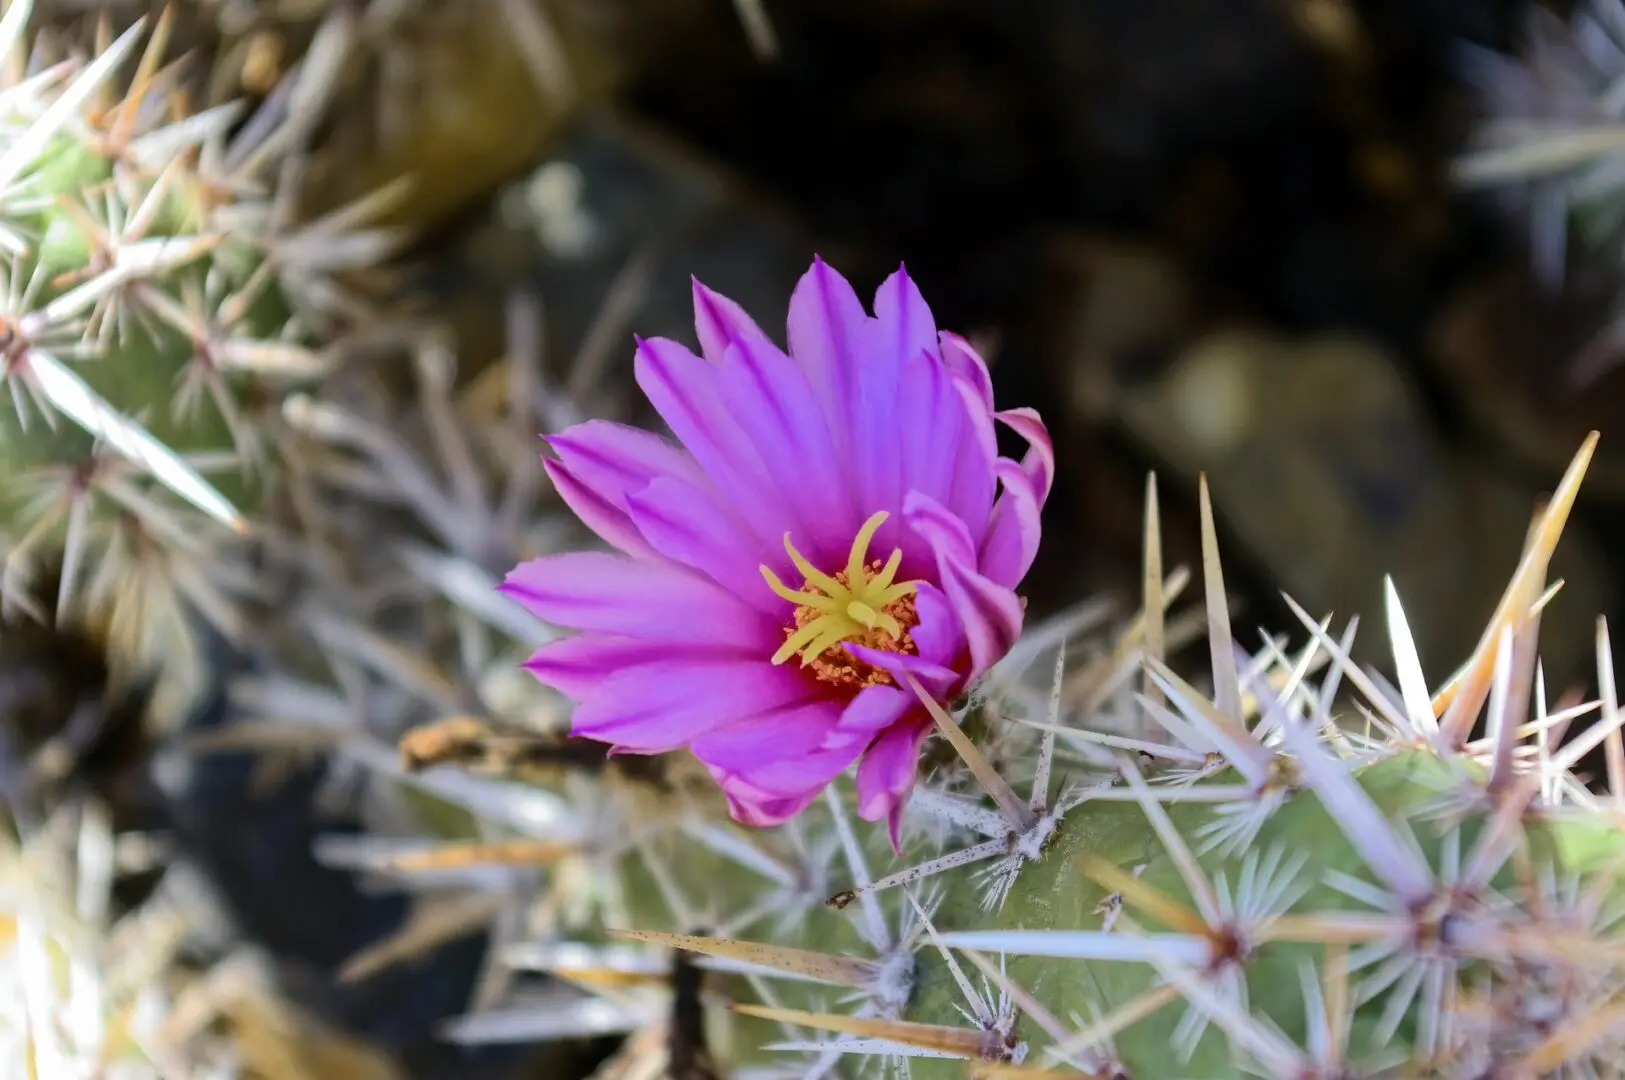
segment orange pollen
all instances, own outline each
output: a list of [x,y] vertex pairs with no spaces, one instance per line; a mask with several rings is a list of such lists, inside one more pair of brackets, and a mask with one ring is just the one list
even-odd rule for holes
[[[887,671],[859,660],[843,648],[833,648],[807,661],[804,666],[823,682],[855,690],[877,685],[895,685],[895,680]],[[910,632],[919,623],[914,596],[909,594],[891,601],[879,610],[894,619],[901,629],[901,637],[895,637],[883,627],[866,628],[844,639],[843,644],[849,643],[881,651],[917,656],[918,650]],[[794,612],[792,625],[785,629],[787,640],[822,616],[823,612],[808,606],[799,606]],[[870,571],[879,571],[883,565],[877,560],[870,564]],[[845,571],[833,576],[843,584],[847,585]],[[808,581],[804,587],[810,592],[817,587]]]
[[805,580],[801,590],[789,589],[768,566],[760,569],[771,590],[796,605],[782,645],[771,659],[776,666],[799,654],[802,665],[822,681],[854,689],[894,682],[889,674],[849,655],[844,646],[849,643],[884,651],[918,655],[909,631],[919,623],[914,597],[917,582],[896,582],[903,554],[896,549],[885,562],[867,559],[868,544],[889,515],[882,511],[871,516],[856,534],[845,569],[829,574],[814,568],[785,535],[785,549]]

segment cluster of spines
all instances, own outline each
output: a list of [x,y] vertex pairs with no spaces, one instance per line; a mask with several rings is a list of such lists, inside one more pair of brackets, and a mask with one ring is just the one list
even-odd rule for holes
[[[1453,180],[1465,191],[1486,193],[1523,220],[1534,276],[1541,286],[1555,295],[1573,278],[1575,265],[1617,275],[1616,253],[1625,218],[1620,209],[1625,189],[1625,147],[1620,124],[1625,108],[1625,6],[1620,0],[1583,0],[1566,22],[1546,5],[1528,3],[1515,55],[1505,55],[1475,44],[1463,43],[1458,48],[1460,74],[1476,97],[1478,115],[1465,150],[1452,167]],[[1571,378],[1583,382],[1615,363],[1625,336],[1625,318],[1617,304],[1614,316],[1576,356]]]
[[[364,224],[389,191],[316,222],[295,221],[290,207],[307,132],[324,105],[311,90],[322,72],[300,65],[255,113],[235,101],[192,112],[187,104],[198,72],[170,53],[174,9],[113,34],[105,14],[82,48],[76,33],[37,24],[32,0],[16,0],[0,18],[0,106],[6,130],[0,137],[0,382],[9,407],[0,416],[0,598],[8,614],[89,624],[106,633],[122,671],[143,677],[156,665],[179,687],[198,677],[198,619],[233,641],[243,640],[250,580],[232,553],[260,496],[278,484],[291,439],[279,406],[290,389],[318,381],[332,369],[340,327],[356,323],[365,307],[344,285],[345,274],[378,264],[400,237]],[[46,575],[59,578],[55,597],[40,597],[37,587]]]

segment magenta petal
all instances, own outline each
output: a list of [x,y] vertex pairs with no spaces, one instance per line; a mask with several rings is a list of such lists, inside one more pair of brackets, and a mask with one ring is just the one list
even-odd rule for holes
[[901,685],[907,685],[905,676],[911,676],[918,681],[926,692],[939,699],[946,697],[961,680],[959,673],[942,665],[923,660],[917,656],[875,649],[850,643],[843,647],[855,658],[887,672]]
[[953,473],[944,502],[953,514],[963,520],[981,522],[983,527],[973,532],[973,542],[980,543],[993,505],[996,487],[995,464],[998,458],[997,439],[991,416],[987,414],[970,415],[977,408],[970,399],[971,392],[963,379],[954,376],[954,388],[959,394],[961,407],[966,410],[966,421],[970,432],[959,440],[953,463]]
[[931,547],[937,559],[948,557],[960,562],[974,564],[976,557],[976,546],[964,521],[930,496],[918,491],[910,491],[905,497],[903,505],[904,516],[910,528]]
[[703,356],[712,363],[720,363],[728,346],[734,338],[770,340],[739,304],[705,286],[694,278],[692,286],[696,330]]
[[[786,522],[799,549],[816,563],[843,562],[860,521],[846,490],[826,418],[814,400],[805,372],[768,341],[736,339],[726,350],[721,379],[722,398],[732,418],[774,482],[792,516]],[[797,580],[781,543],[773,545],[770,566],[792,580]]]
[[636,381],[658,413],[696,460],[714,486],[727,494],[733,504],[749,512],[749,522],[764,547],[776,547],[783,541],[778,523],[787,520],[788,511],[750,443],[739,429],[721,396],[721,368],[696,356],[678,343],[661,339],[640,340],[634,363]]
[[831,701],[814,701],[754,716],[705,733],[695,738],[690,749],[700,761],[744,777],[769,764],[790,759],[803,759],[821,749],[841,715],[840,707]]
[[961,399],[979,454],[966,460],[980,462],[986,472],[991,473],[991,462],[998,457],[997,433],[992,413],[983,408],[977,396],[977,392],[968,380],[958,375],[953,375],[953,384]]
[[636,560],[601,552],[578,552],[531,559],[510,571],[499,590],[517,600],[545,622],[562,627],[610,633],[638,639],[681,642],[701,639],[718,646],[772,651],[783,637],[777,623],[714,583],[674,565]]
[[793,798],[809,792],[816,793],[851,765],[864,750],[869,740],[854,740],[830,749],[824,749],[789,758],[779,758],[759,762],[738,770],[717,766],[710,767],[713,776],[721,775],[736,794],[759,801]]
[[920,582],[916,587],[914,599],[918,623],[910,633],[921,659],[946,666],[952,663],[964,647],[964,638],[951,605],[943,592],[928,582]]
[[[851,453],[860,434],[856,411],[860,398],[860,381],[869,319],[849,282],[820,258],[816,258],[811,268],[803,275],[791,297],[786,335],[791,356],[806,372],[814,392],[828,419],[838,453]],[[848,475],[849,482],[857,477],[855,471]]]
[[1011,590],[997,585],[963,564],[942,559],[940,565],[944,590],[953,604],[965,629],[971,660],[971,679],[982,674],[1006,654],[1020,635],[1024,613],[1020,600]]
[[865,741],[852,741],[842,745],[808,754],[793,760],[778,760],[761,764],[737,775],[745,782],[773,797],[790,797],[809,791],[816,793],[847,769],[864,750]]
[[702,662],[723,659],[755,659],[755,651],[730,652],[703,642],[652,641],[585,632],[540,646],[521,666],[532,673],[540,682],[578,701],[584,699],[601,683],[621,671],[643,665],[684,661]]
[[[1024,607],[1011,589],[1028,573],[1038,544],[1040,513],[1055,480],[1054,450],[1049,434],[1033,410],[996,411],[987,364],[961,336],[940,332],[922,294],[902,267],[876,290],[872,318],[846,280],[817,257],[790,298],[787,351],[779,349],[739,305],[695,281],[692,295],[701,357],[673,340],[638,340],[635,379],[676,440],[603,422],[580,425],[550,440],[557,457],[545,466],[562,498],[580,519],[624,554],[581,553],[530,560],[511,571],[500,589],[547,622],[583,632],[539,651],[524,665],[540,680],[577,698],[575,732],[611,743],[612,752],[656,752],[689,745],[722,788],[736,820],[763,827],[794,817],[857,758],[863,816],[886,818],[893,846],[930,722],[914,692],[947,699],[1005,655],[1021,630]],[[860,524],[880,510],[890,514],[870,543],[869,558],[901,554],[900,579],[917,583],[911,655],[848,646],[851,654],[892,674],[887,684],[840,695],[798,666],[768,662],[783,638],[789,604],[757,579],[764,565],[793,586],[800,580],[783,551],[786,535],[823,572],[841,568]],[[1020,463],[998,456],[1000,421],[1028,440]]]
[[979,543],[991,508],[994,486],[991,468],[992,456],[973,430],[962,393],[955,377],[933,352],[920,352],[904,365],[900,395],[910,405],[898,419],[900,445],[897,454],[903,481],[892,505],[907,491],[916,490],[949,507],[968,526],[973,544]]
[[1030,449],[1023,459],[1022,467],[1032,479],[1037,502],[1040,507],[1045,503],[1052,486],[1055,470],[1055,460],[1053,442],[1044,423],[1037,412],[1029,408],[1021,408],[997,413],[996,417],[1016,432],[1029,443]]
[[685,746],[701,734],[759,714],[809,700],[817,691],[815,684],[795,671],[779,668],[759,660],[725,660],[698,662],[689,660],[654,664],[625,670],[604,681],[573,713],[571,731],[575,735],[610,743],[621,752],[658,753]]
[[889,835],[894,849],[900,852],[899,829],[902,812],[915,781],[921,747],[933,727],[928,717],[922,717],[894,724],[872,744],[864,755],[857,774],[858,811],[863,819],[872,821],[887,817]]
[[668,440],[654,433],[608,421],[592,420],[574,426],[545,440],[576,480],[594,493],[606,504],[624,511],[626,493],[640,490],[656,477],[667,476],[703,484],[704,477],[693,458]]
[[1003,494],[994,509],[988,533],[982,545],[980,567],[982,574],[995,584],[1011,588],[1019,584],[1030,568],[1038,549],[1041,533],[1041,514],[1032,479],[1018,464],[1001,458],[997,472],[1003,487]]
[[1003,656],[1019,635],[1023,618],[1021,603],[1013,592],[990,581],[976,570],[976,555],[969,547],[969,537],[961,523],[937,503],[913,491],[905,505],[905,515],[914,531],[930,544],[936,559],[939,584],[952,606],[967,639],[971,660],[970,677],[975,678]]
[[844,745],[856,740],[865,746],[875,735],[889,727],[916,705],[917,699],[913,694],[893,686],[877,685],[865,688],[849,701],[842,712],[828,742]]
[[714,493],[683,481],[663,478],[655,480],[643,491],[629,497],[630,519],[650,546],[661,555],[700,572],[744,602],[776,620],[782,618],[788,605],[769,590],[759,570],[766,559],[758,541],[736,521],[731,510]]
[[[921,486],[915,475],[920,467],[945,458],[951,464],[957,432],[944,426],[940,412],[935,420],[929,415],[937,404],[908,381],[908,370],[919,359],[927,359],[930,369],[938,366],[935,320],[920,291],[902,266],[877,289],[874,302],[875,316],[867,328],[868,346],[859,376],[861,398],[859,451],[864,455],[860,478],[867,506],[895,507],[908,486]],[[921,427],[931,427],[938,441],[935,458],[922,459],[910,451],[911,434],[917,436]],[[927,486],[927,490],[939,494],[938,486]]]
[[921,352],[937,353],[938,337],[933,315],[916,284],[908,275],[905,267],[901,267],[888,277],[877,290],[874,304],[875,320],[878,325],[879,343],[898,364],[909,361]]
[[565,504],[599,537],[629,555],[649,557],[654,552],[622,506],[613,505],[596,490],[582,482],[570,468],[561,461],[543,459],[543,466]]
[[754,827],[770,827],[779,825],[800,813],[818,797],[818,789],[788,798],[778,798],[755,791],[750,786],[720,770],[712,769],[711,774],[727,798],[732,818],[739,823]]

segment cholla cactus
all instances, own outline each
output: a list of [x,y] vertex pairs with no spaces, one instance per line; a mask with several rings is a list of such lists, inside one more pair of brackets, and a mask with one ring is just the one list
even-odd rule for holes
[[[346,751],[467,817],[434,816],[441,839],[416,838],[332,845],[328,857],[433,893],[423,921],[384,952],[495,922],[499,965],[450,1038],[508,1042],[624,1030],[629,1041],[604,1075],[828,1076],[902,1067],[919,1075],[1146,1077],[1584,1077],[1609,1075],[1625,1048],[1618,870],[1624,857],[1625,754],[1606,628],[1598,628],[1599,701],[1548,700],[1535,651],[1540,612],[1552,598],[1545,572],[1593,449],[1593,436],[1536,519],[1522,560],[1474,656],[1437,690],[1430,690],[1393,590],[1386,613],[1397,687],[1348,660],[1355,624],[1338,634],[1298,609],[1308,641],[1296,652],[1274,636],[1250,653],[1233,638],[1206,488],[1202,492],[1205,613],[1172,608],[1189,577],[1164,574],[1154,485],[1148,490],[1144,611],[1102,640],[1097,607],[1030,630],[956,702],[918,696],[937,736],[922,749],[922,775],[900,816],[896,857],[886,828],[859,825],[852,781],[840,776],[781,824],[757,828],[728,821],[725,793],[684,755],[658,758],[641,774],[610,762],[560,778],[557,764],[580,749],[519,728],[527,697],[506,698],[496,724],[465,716],[415,734],[401,764],[349,739]],[[1201,679],[1169,666],[1169,651],[1205,627],[1211,664]],[[1609,790],[1593,794],[1574,771],[1601,747]],[[546,970],[556,981],[539,995],[512,989],[512,971]],[[668,948],[697,958],[673,966]]]
[[312,102],[296,74],[255,116],[234,103],[188,114],[184,67],[166,59],[170,14],[112,37],[103,27],[87,57],[64,35],[30,29],[31,0],[12,0],[0,21],[0,232],[4,343],[0,372],[9,406],[0,423],[0,599],[18,604],[41,563],[61,563],[57,615],[104,627],[123,671],[145,667],[162,655],[167,673],[184,684],[199,614],[230,637],[240,633],[242,577],[224,551],[276,475],[280,400],[289,389],[323,375],[329,359],[311,344],[365,315],[339,279],[378,260],[395,238],[357,230],[366,205],[315,223],[294,223],[289,204]]

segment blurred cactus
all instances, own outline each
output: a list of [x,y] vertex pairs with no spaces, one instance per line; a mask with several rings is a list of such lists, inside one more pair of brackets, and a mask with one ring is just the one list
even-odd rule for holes
[[165,869],[153,894],[134,910],[122,909],[113,889],[130,871],[150,867],[155,854],[150,836],[115,832],[106,809],[93,799],[64,803],[21,843],[0,831],[0,989],[10,1007],[0,1012],[0,1076],[8,1080],[113,1076],[137,1080],[218,1080],[272,1076],[318,1080],[396,1080],[402,1073],[389,1059],[336,1033],[278,996],[271,966],[251,949],[231,947],[230,932],[206,883],[187,865]]
[[184,685],[196,675],[195,617],[202,615],[230,639],[241,638],[241,574],[224,552],[268,488],[276,485],[278,406],[286,392],[327,372],[328,354],[313,347],[366,315],[342,279],[374,265],[397,238],[359,225],[380,199],[304,224],[289,213],[299,159],[298,75],[251,117],[241,102],[189,113],[185,69],[167,56],[172,13],[114,35],[101,22],[87,51],[70,31],[33,28],[29,0],[15,0],[0,21],[5,127],[0,139],[0,234],[4,239],[6,353],[0,367],[9,407],[0,418],[0,596],[15,606],[42,565],[61,565],[56,614],[105,628],[121,669],[140,670],[162,656],[168,681]]
[[[1466,190],[1488,190],[1505,211],[1521,218],[1537,281],[1555,293],[1580,270],[1595,269],[1617,276],[1619,241],[1625,234],[1625,115],[1625,5],[1618,0],[1582,0],[1567,21],[1542,5],[1529,3],[1516,55],[1504,55],[1478,45],[1460,46],[1461,72],[1477,96],[1478,114],[1466,151],[1454,165],[1454,179]],[[1625,317],[1617,314],[1577,356],[1574,378],[1584,381],[1615,362],[1625,341]]]
[[1625,7],[1616,0],[1585,0],[1568,22],[1541,5],[1529,4],[1517,56],[1505,56],[1476,45],[1461,46],[1462,72],[1479,95],[1482,113],[1469,154],[1456,164],[1457,178],[1466,185],[1499,187],[1503,200],[1527,213],[1536,266],[1544,283],[1555,287],[1564,281],[1570,229],[1577,222],[1582,228],[1588,253],[1600,250],[1625,222],[1617,196],[1625,179],[1625,147],[1618,127],[1625,110],[1618,83],[1625,70]]

